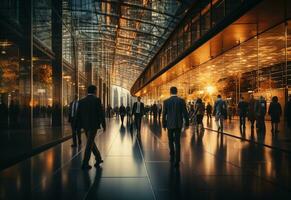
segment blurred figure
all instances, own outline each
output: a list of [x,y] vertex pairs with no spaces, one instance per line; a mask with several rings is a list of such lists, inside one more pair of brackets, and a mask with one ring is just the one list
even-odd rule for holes
[[107,112],[106,112],[108,117],[111,118],[112,108],[110,104],[107,106]]
[[203,131],[204,130],[203,119],[205,111],[205,105],[203,103],[201,98],[198,98],[195,105],[195,112],[197,123],[196,129],[198,134],[199,126],[200,124],[201,126],[201,131]]
[[259,100],[256,102],[255,107],[255,112],[256,118],[257,124],[256,122],[256,127],[258,130],[259,131],[263,133],[265,132],[265,123],[266,107],[266,102],[263,96],[260,96]]
[[246,102],[245,101],[243,97],[241,97],[237,107],[238,107],[238,113],[240,121],[240,128],[241,128],[245,129],[246,125],[246,118],[248,110],[248,103]]
[[162,104],[160,103],[157,105],[158,109],[158,116],[159,122],[161,117],[162,111]]
[[152,111],[154,120],[158,119],[157,118],[158,110],[157,104],[155,102],[152,106]]
[[77,125],[77,117],[78,101],[78,95],[75,95],[74,100],[70,103],[69,108],[69,112],[68,110],[69,115],[68,120],[69,121],[71,125],[72,133],[73,144],[70,146],[75,147],[77,146],[77,136],[78,138],[78,142],[80,146],[81,144],[81,131]]
[[93,85],[90,85],[87,90],[87,96],[79,101],[79,106],[77,112],[78,127],[84,129],[87,137],[87,143],[85,149],[84,157],[82,167],[82,169],[87,170],[93,168],[89,165],[89,161],[91,156],[91,151],[94,154],[96,162],[94,166],[96,167],[100,167],[100,165],[103,161],[100,153],[95,143],[95,137],[97,133],[97,130],[101,128],[100,125],[102,125],[104,131],[106,131],[105,113],[102,107],[100,98],[96,96],[97,87]]
[[291,95],[289,95],[289,97],[285,107],[285,117],[287,125],[287,126],[289,129],[290,131],[291,127]]
[[192,124],[193,122],[195,126],[196,120],[195,113],[195,109],[193,104],[190,104],[190,107],[188,112],[189,120]]
[[141,97],[137,97],[137,102],[136,102],[133,104],[132,115],[134,115],[135,124],[137,131],[138,135],[140,133],[141,127],[141,122],[144,112],[144,105],[141,101]]
[[114,112],[117,119],[119,119],[119,109],[117,105],[114,109]]
[[131,109],[129,105],[129,103],[126,107],[126,111],[127,121],[130,121],[131,117]]
[[122,103],[119,109],[119,114],[121,118],[122,125],[123,127],[124,122],[124,118],[126,114],[126,109],[124,105]]
[[13,100],[11,100],[9,108],[9,123],[11,128],[16,128],[18,125],[18,120],[19,110],[20,112],[19,104]]
[[216,125],[217,123],[218,133],[220,130],[223,134],[223,123],[224,119],[228,118],[227,117],[227,106],[225,102],[222,98],[220,94],[219,96],[218,94],[217,99],[214,105],[214,109],[213,113],[215,117]]
[[163,120],[163,127],[168,129],[168,135],[170,154],[170,160],[171,162],[175,161],[175,167],[179,168],[180,158],[180,139],[181,131],[183,124],[183,118],[185,121],[185,127],[189,127],[189,119],[185,101],[181,98],[177,97],[177,88],[175,87],[171,87],[170,90],[171,97],[164,101]]
[[208,101],[208,103],[206,107],[207,119],[208,120],[210,120],[212,117],[212,107]]
[[227,106],[227,110],[228,118],[231,122],[232,119],[233,113],[233,108],[231,104],[229,103]]
[[248,118],[249,122],[250,120],[251,126],[251,130],[255,129],[254,128],[254,124],[256,120],[256,116],[255,111],[256,100],[255,100],[253,95],[251,93],[250,98],[250,99],[248,103],[248,113],[247,111]]
[[272,128],[271,130],[273,134],[274,132],[274,134],[278,132],[279,132],[278,127],[279,121],[280,123],[280,118],[282,113],[282,109],[280,103],[278,102],[278,98],[279,97],[275,96],[272,98],[272,102],[271,102],[269,107],[268,114],[270,115],[271,119]]

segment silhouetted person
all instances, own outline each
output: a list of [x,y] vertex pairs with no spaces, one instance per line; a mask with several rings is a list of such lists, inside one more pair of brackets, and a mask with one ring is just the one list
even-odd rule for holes
[[201,126],[201,130],[203,131],[204,130],[203,119],[205,111],[205,107],[203,103],[201,98],[198,98],[195,105],[195,112],[197,123],[196,129],[198,134],[199,126]]
[[140,133],[141,127],[141,122],[144,112],[144,105],[141,101],[141,97],[137,97],[137,103],[136,101],[133,105],[132,115],[134,115],[135,125],[137,129],[137,133]]
[[156,120],[157,119],[158,109],[157,105],[155,102],[152,107],[153,118]]
[[245,101],[243,97],[242,96],[238,104],[238,111],[240,122],[240,128],[241,128],[245,129],[246,123],[246,118],[248,110],[248,103],[246,102]]
[[16,128],[18,125],[18,120],[19,110],[20,112],[19,104],[13,100],[11,100],[9,108],[9,123],[11,128]]
[[265,122],[266,108],[267,110],[266,106],[266,102],[263,96],[260,96],[259,100],[256,102],[255,106],[256,122],[257,120],[256,127],[258,130],[259,131],[263,133],[265,132]]
[[168,135],[170,154],[170,160],[171,162],[175,162],[175,167],[179,167],[180,159],[180,139],[181,131],[183,124],[183,118],[185,121],[185,126],[188,127],[189,125],[189,119],[185,101],[177,96],[177,88],[175,87],[171,87],[170,90],[171,97],[164,101],[163,112],[163,127],[168,129]]
[[119,113],[121,118],[122,126],[124,123],[124,118],[126,114],[126,109],[124,105],[122,103],[119,109]]
[[68,121],[69,121],[71,125],[72,133],[73,144],[70,146],[75,147],[77,146],[77,138],[78,136],[78,140],[79,146],[81,143],[81,131],[79,127],[77,125],[77,111],[79,103],[78,100],[78,95],[75,95],[74,100],[70,103],[68,112],[69,116],[68,117]]
[[206,107],[207,119],[208,120],[210,120],[212,117],[212,107],[208,101],[208,103]]
[[282,109],[280,103],[278,102],[278,98],[279,97],[275,96],[272,98],[272,102],[271,102],[269,107],[268,114],[269,114],[271,118],[272,130],[271,130],[274,134],[278,132],[279,131],[278,129],[278,125],[280,121],[280,118],[282,113]]
[[285,117],[287,125],[288,128],[291,129],[291,95],[289,95],[289,98],[286,104],[285,109]]
[[252,96],[251,94],[250,99],[248,103],[248,111],[247,116],[248,114],[248,120],[249,120],[251,124],[251,128],[253,131],[254,127],[254,124],[256,120],[256,116],[255,111],[256,99],[255,101],[253,94]]
[[79,105],[77,113],[77,118],[79,126],[79,127],[84,129],[87,137],[87,142],[85,150],[83,163],[82,165],[82,169],[91,169],[91,166],[89,165],[89,161],[91,154],[92,151],[94,155],[96,160],[95,167],[99,167],[100,163],[104,162],[103,161],[101,157],[101,155],[94,141],[97,131],[100,127],[101,123],[104,131],[106,130],[105,115],[104,111],[102,107],[100,98],[96,96],[96,90],[97,90],[96,86],[92,85],[90,85],[87,90],[88,94],[85,98],[79,100]]
[[218,131],[219,132],[220,130],[223,134],[223,122],[225,118],[226,120],[227,116],[227,106],[225,102],[221,97],[221,95],[219,95],[218,94],[217,99],[214,105],[214,110],[213,114],[215,115],[215,120],[217,125]]
[[112,108],[109,104],[107,107],[107,115],[110,119],[111,118]]

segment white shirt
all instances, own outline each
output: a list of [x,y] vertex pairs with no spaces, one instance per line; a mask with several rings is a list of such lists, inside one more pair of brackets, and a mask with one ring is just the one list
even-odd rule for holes
[[140,113],[140,107],[141,103],[139,102],[137,102],[137,104],[136,113]]

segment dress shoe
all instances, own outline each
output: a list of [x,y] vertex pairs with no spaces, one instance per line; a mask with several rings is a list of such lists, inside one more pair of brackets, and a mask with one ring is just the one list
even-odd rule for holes
[[90,170],[92,167],[93,166],[87,165],[82,165],[82,169],[85,170]]
[[99,160],[101,161],[97,161],[94,165],[96,167],[100,167],[100,164],[104,162],[103,160]]

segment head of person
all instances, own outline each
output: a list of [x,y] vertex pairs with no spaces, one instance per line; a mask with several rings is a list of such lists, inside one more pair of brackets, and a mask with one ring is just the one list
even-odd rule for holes
[[261,101],[265,100],[264,99],[263,95],[262,97],[261,95],[259,99],[261,100],[259,101]]
[[277,96],[273,96],[272,98],[272,102],[277,103],[278,101],[278,97]]
[[252,93],[250,96],[250,99],[254,99],[254,95]]
[[88,85],[87,92],[89,94],[97,95],[96,94],[97,89],[95,85],[90,85],[89,87]]
[[74,100],[78,100],[78,95],[75,95],[74,98]]
[[221,94],[217,95],[217,99],[221,99],[221,95],[219,95]]
[[208,102],[207,105],[210,105],[210,102]]
[[241,96],[240,101],[244,101],[244,97],[242,97]]
[[202,103],[202,99],[200,98],[198,98],[196,103]]
[[141,101],[141,97],[139,95],[137,98],[138,103],[139,102]]
[[174,86],[170,88],[170,94],[173,95],[177,95],[177,87],[174,87]]

